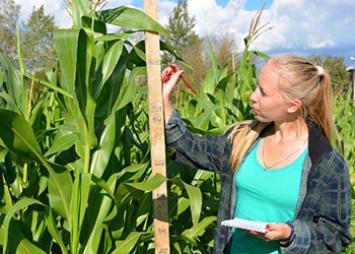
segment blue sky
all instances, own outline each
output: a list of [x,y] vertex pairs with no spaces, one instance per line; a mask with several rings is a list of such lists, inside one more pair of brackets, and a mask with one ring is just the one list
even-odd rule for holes
[[[263,0],[248,0],[245,5],[245,9],[248,10],[258,10],[262,6],[265,1]],[[229,0],[217,0],[216,2],[219,6],[226,7],[226,6],[229,2]],[[143,4],[143,1],[141,0],[134,0],[132,3],[132,5],[142,8]],[[270,7],[273,1],[271,0],[269,0],[266,6],[266,8]],[[179,2],[176,0],[170,1],[175,3]],[[202,3],[203,0],[201,0]]]
[[[337,56],[344,57],[345,65],[354,65],[355,61],[350,61],[350,57],[355,57],[355,7],[354,0],[268,0],[268,4],[262,15],[261,23],[269,23],[271,29],[263,33],[252,45],[252,49],[257,50],[270,55],[280,53],[293,53],[308,56],[312,54]],[[195,17],[197,22],[195,30],[201,37],[210,36],[217,36],[223,33],[228,33],[232,35],[236,42],[235,52],[241,52],[244,46],[243,39],[247,34],[251,20],[263,4],[265,0],[188,0],[189,13]],[[21,5],[21,17],[24,21],[31,12],[34,6],[44,5],[45,12],[54,16],[57,27],[63,28],[71,26],[71,19],[65,9],[64,0],[14,0],[17,4]],[[176,4],[178,0],[158,0],[159,22],[166,26],[168,18]],[[107,0],[106,8],[114,8],[120,6],[126,6],[142,8],[144,0]]]
[[[263,5],[265,1],[259,0],[250,0],[246,2],[245,9],[248,10],[259,10],[262,5]],[[265,8],[266,9],[268,9],[271,5],[273,1],[269,0],[266,5]],[[225,5],[224,6],[230,1],[224,0],[219,2],[221,2],[221,5]]]

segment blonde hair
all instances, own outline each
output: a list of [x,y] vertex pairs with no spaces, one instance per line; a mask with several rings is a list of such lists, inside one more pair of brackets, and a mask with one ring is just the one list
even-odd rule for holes
[[251,146],[258,137],[265,126],[266,126],[270,123],[263,123],[257,120],[247,120],[238,123],[234,125],[231,133],[229,134],[228,139],[232,141],[233,144],[231,156],[229,161],[234,173],[238,169],[241,164],[243,159]]
[[[305,120],[310,119],[320,129],[330,143],[332,134],[336,132],[335,126],[332,117],[331,90],[331,81],[328,71],[319,66],[314,65],[304,58],[299,56],[288,54],[273,56],[265,63],[273,66],[275,71],[279,74],[279,85],[281,92],[290,101],[297,99],[303,102],[300,109],[301,117]],[[257,139],[261,132],[269,123],[262,123],[256,120],[252,121],[249,120],[238,123],[234,126],[229,138],[233,143],[232,154],[229,162],[234,171],[238,169],[253,142]]]

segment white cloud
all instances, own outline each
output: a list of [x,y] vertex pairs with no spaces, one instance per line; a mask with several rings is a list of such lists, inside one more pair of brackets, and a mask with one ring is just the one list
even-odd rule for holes
[[171,13],[176,5],[177,4],[171,1],[165,0],[161,0],[163,1],[159,1],[158,8],[159,13],[158,18],[159,16],[159,22],[162,24],[168,24],[168,20]]
[[189,0],[189,12],[194,15],[197,21],[196,30],[201,36],[207,36],[212,37],[217,34],[217,36],[226,32],[233,34],[238,45],[236,51],[242,50],[243,44],[243,40],[248,31],[250,21],[253,16],[253,12],[248,12],[243,9],[246,0],[243,1],[231,0],[225,7],[219,6],[215,0],[208,0],[202,2],[198,0]]
[[[355,55],[355,24],[354,20],[355,6],[352,0],[274,0],[269,9],[264,10],[260,23],[263,24],[269,22],[273,28],[265,32],[253,43],[252,48],[264,52],[300,52],[305,55],[316,53],[323,54],[338,54],[338,56],[344,56],[347,61],[351,54]],[[230,0],[224,8],[217,5],[215,0],[210,0],[202,2],[198,0],[189,0],[189,11],[196,16],[198,24],[197,29],[201,35],[208,34],[216,34],[227,30],[233,33],[237,42],[240,42],[238,46],[237,50],[243,49],[243,39],[247,34],[250,23],[256,12],[244,10],[245,1]]]
[[54,16],[56,25],[62,27],[71,27],[72,21],[71,17],[70,16],[66,10],[66,6],[63,0],[37,0],[33,1],[25,0],[14,0],[15,4],[16,4],[21,6],[20,13],[20,21],[22,22],[26,22],[29,18],[32,12],[33,8],[38,8],[43,5],[45,14],[48,15],[52,15]]
[[[355,7],[349,0],[337,1],[330,0],[326,1],[314,0],[316,1],[296,0],[275,0],[270,9],[265,11],[263,15],[263,21],[269,21],[275,28],[263,34],[255,44],[254,47],[262,51],[267,50],[280,51],[293,50],[297,51],[301,50],[305,50],[310,53],[323,51],[325,53],[331,54],[332,49],[339,47],[350,40],[354,41],[355,31],[352,15],[355,11]],[[347,54],[346,50],[352,50],[344,48],[343,55]]]

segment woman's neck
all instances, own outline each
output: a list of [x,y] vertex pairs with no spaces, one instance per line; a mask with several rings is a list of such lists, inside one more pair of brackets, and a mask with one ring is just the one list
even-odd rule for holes
[[291,122],[281,122],[283,123],[274,122],[274,127],[271,133],[274,137],[276,142],[285,142],[285,141],[301,139],[303,140],[308,137],[308,128],[306,122],[302,119],[300,118],[296,120]]

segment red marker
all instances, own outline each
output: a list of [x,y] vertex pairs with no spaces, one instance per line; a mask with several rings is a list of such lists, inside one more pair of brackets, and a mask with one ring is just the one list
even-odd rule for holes
[[[182,75],[180,76],[182,80],[194,94],[198,94],[197,93],[194,89]],[[168,65],[172,68],[173,72],[176,72],[177,71],[176,67],[172,64],[170,64]]]

